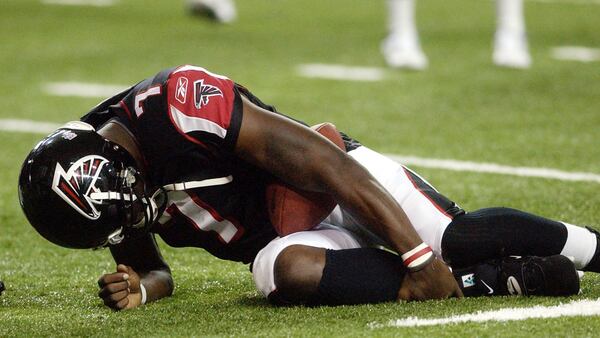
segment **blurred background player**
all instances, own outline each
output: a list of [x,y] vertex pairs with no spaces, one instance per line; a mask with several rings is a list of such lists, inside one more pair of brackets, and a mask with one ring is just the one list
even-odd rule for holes
[[188,10],[194,15],[205,16],[220,23],[232,23],[237,17],[237,13],[234,1],[232,0],[188,0],[186,5]]
[[[421,48],[415,18],[415,0],[387,0],[388,6],[388,16],[389,33],[382,44],[382,53],[389,66],[397,68],[405,68],[417,70],[422,70],[428,67],[428,60]],[[523,0],[496,0],[496,29],[493,48],[493,62],[498,66],[527,69],[531,63],[528,47],[523,9]]]

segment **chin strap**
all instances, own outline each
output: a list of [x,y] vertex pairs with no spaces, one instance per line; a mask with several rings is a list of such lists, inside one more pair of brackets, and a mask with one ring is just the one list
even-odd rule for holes
[[163,186],[163,189],[167,191],[182,191],[190,189],[221,185],[230,183],[233,179],[232,175],[224,177],[207,179],[199,181],[190,181],[170,184]]
[[107,236],[107,243],[103,246],[110,245],[116,245],[122,242],[122,240],[126,237],[122,234],[123,228],[124,227],[120,227],[119,229]]

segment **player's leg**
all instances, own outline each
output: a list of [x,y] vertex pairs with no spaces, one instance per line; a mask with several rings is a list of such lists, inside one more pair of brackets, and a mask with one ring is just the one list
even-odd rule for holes
[[[475,265],[486,261],[512,255],[529,256],[550,256],[560,254],[568,257],[572,257],[577,268],[600,272],[600,248],[596,234],[588,229],[562,222],[554,221],[513,209],[505,208],[491,208],[465,213],[453,202],[441,194],[424,179],[414,172],[400,165],[388,158],[362,146],[348,153],[367,169],[392,195],[402,207],[420,237],[433,249],[434,253],[456,268]],[[370,234],[372,238],[377,238],[353,219],[351,215],[338,208],[326,220],[335,225],[343,227],[357,234],[359,238],[364,238],[363,233]],[[382,241],[372,240],[371,243],[386,244]]]
[[344,230],[331,226],[323,225],[314,230],[295,233],[284,237],[275,239],[259,252],[253,263],[252,269],[254,281],[261,293],[273,303],[278,305],[297,304],[325,304],[329,305],[371,303],[396,300],[405,270],[398,256],[383,250],[372,248],[361,248],[354,235]]
[[274,240],[259,252],[253,263],[253,277],[257,287],[270,302],[276,305],[294,305],[298,304],[319,305],[333,305],[374,303],[397,300],[406,270],[400,257],[390,252],[375,248],[361,248],[353,235],[339,228],[325,226],[314,230],[296,233]]
[[421,48],[415,21],[415,0],[387,0],[389,33],[382,43],[381,49],[387,63],[392,67],[420,70],[427,68],[428,62],[426,57]]
[[[353,235],[341,229],[329,227],[315,230],[296,233],[273,241],[260,251],[253,263],[253,277],[258,288],[273,304],[282,305],[308,304],[313,305],[333,305],[374,303],[398,300],[400,287],[404,281],[406,270],[399,256],[388,251],[375,248],[361,248]],[[541,262],[536,258],[531,258],[528,264],[516,264],[509,258],[487,262],[478,266],[455,270],[454,274],[465,296],[520,295],[569,295],[577,293],[579,286],[577,273],[571,261],[562,256],[555,256]],[[517,279],[517,284],[508,283],[514,275]]]
[[523,9],[523,0],[496,0],[496,13],[497,23],[494,41],[493,60],[496,65],[515,68],[527,68],[531,65],[531,60],[528,47]]
[[514,209],[504,208],[486,208],[455,217],[444,232],[441,245],[444,259],[455,267],[467,266],[490,259],[498,258],[512,255],[525,256],[529,255],[542,256],[548,256],[560,254],[572,258],[575,265],[578,269],[600,272],[600,255],[597,234],[585,228],[561,222],[551,220]]
[[[348,153],[365,167],[394,197],[405,211],[413,226],[425,243],[431,246],[436,255],[442,256],[443,249],[442,239],[445,233],[454,233],[445,229],[449,224],[454,225],[461,223],[466,219],[477,218],[478,213],[466,214],[453,202],[442,195],[424,179],[414,172],[379,154],[363,146]],[[493,273],[483,273],[489,277],[493,275],[497,277],[496,283],[503,285],[500,289],[496,288],[496,293],[507,294],[506,280],[518,271],[529,271],[528,275],[532,276],[538,283],[528,282],[527,288],[539,290],[533,291],[529,294],[559,295],[578,290],[578,283],[573,283],[577,275],[572,263],[559,257],[548,259],[541,257],[528,257],[517,260],[505,257],[512,254],[529,255],[553,255],[560,254],[579,257],[576,245],[559,245],[562,250],[531,250],[527,252],[507,252],[503,254],[484,254],[492,246],[484,241],[478,246],[469,247],[473,234],[473,229],[466,229],[457,234],[457,238],[466,238],[463,251],[470,260],[451,265],[456,268],[469,266],[496,266]],[[360,239],[368,239],[367,244],[386,244],[376,236],[365,229],[349,215],[337,207],[327,220],[333,224],[341,226],[357,234]],[[577,243],[586,238],[590,244],[595,243],[595,237],[586,229],[569,225],[561,227],[568,229],[571,244]],[[573,277],[564,279],[564,284],[551,278],[538,278],[541,272],[528,269],[532,264],[542,268],[537,270],[546,271],[561,270],[565,276]],[[538,219],[539,228],[528,228],[533,232],[545,230],[549,236],[553,236],[547,220]],[[513,217],[529,219],[534,216],[527,216],[519,212]],[[498,234],[490,229],[489,240],[493,241]],[[521,242],[532,235],[522,234]],[[522,273],[519,278],[522,285],[524,281]],[[509,240],[518,244],[513,238]],[[526,232],[526,227],[520,232]],[[486,271],[481,267],[479,271]],[[472,292],[466,292],[473,296]],[[514,221],[509,219],[509,223]],[[541,241],[547,245],[546,241]]]

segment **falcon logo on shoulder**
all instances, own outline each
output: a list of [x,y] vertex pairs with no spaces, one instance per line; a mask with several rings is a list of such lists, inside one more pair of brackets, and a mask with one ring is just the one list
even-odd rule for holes
[[223,93],[218,87],[203,83],[203,79],[194,82],[194,91],[195,107],[200,110],[204,106],[208,105],[209,101],[212,96],[219,96],[223,97]]
[[52,190],[56,193],[80,214],[91,220],[95,220],[100,217],[100,213],[94,206],[95,201],[90,197],[93,192],[100,192],[96,185],[100,173],[102,169],[109,161],[103,157],[95,155],[88,155],[73,163],[66,172],[57,161],[53,179]]

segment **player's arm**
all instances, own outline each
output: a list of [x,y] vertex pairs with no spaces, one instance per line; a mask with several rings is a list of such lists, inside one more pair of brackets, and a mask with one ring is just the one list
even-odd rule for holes
[[[369,172],[344,152],[312,131],[308,128],[283,117],[260,108],[243,97],[243,119],[235,150],[238,156],[272,173],[287,183],[302,189],[314,191],[326,192],[334,196],[335,200],[388,242],[400,254],[406,253],[421,244],[422,240],[414,229],[406,214],[389,193],[371,176]],[[418,272],[410,273],[411,283],[410,290],[405,290],[406,297],[419,299],[440,298],[461,294],[453,277],[446,266],[437,260],[434,262]]]
[[105,305],[116,310],[128,309],[141,305],[145,293],[145,303],[172,295],[174,287],[170,269],[162,257],[153,235],[147,234],[142,237],[119,245],[110,247],[111,253],[117,264],[117,271],[102,275],[98,281],[100,289],[98,296],[103,299]]

